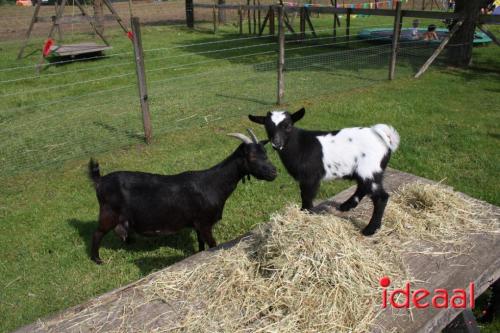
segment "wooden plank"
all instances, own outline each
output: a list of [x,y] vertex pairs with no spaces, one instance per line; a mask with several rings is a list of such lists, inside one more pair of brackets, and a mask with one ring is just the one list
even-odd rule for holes
[[[244,237],[253,237],[251,232],[243,236],[210,250],[198,253],[164,269],[149,275],[133,283],[106,293],[87,302],[21,328],[15,333],[82,332],[91,332],[102,326],[100,332],[116,331],[120,326],[130,331],[153,331],[160,327],[167,328],[177,327],[181,318],[176,315],[176,304],[166,303],[159,301],[148,301],[142,290],[144,285],[159,278],[164,272],[179,271],[185,269],[191,269],[217,255],[218,251],[232,247]],[[466,287],[472,280],[475,284],[476,298],[500,277],[500,242],[498,236],[483,234],[479,229],[477,234],[470,235],[471,247],[467,253],[451,256],[444,254],[429,256],[418,253],[429,244],[422,242],[413,242],[407,245],[407,251],[401,255],[417,282],[411,289],[424,288],[429,289],[444,288],[448,290]],[[396,332],[438,332],[460,313],[461,309],[413,309],[412,317],[400,316],[389,309],[381,313],[376,322],[380,326],[375,332],[389,332],[393,327]],[[315,207],[316,211],[325,211],[341,217],[369,220],[372,209],[371,201],[365,198],[354,211],[342,213],[332,209],[352,195],[355,190],[354,186]],[[434,183],[430,180],[388,168],[384,180],[384,187],[390,194],[402,185],[415,182]],[[500,208],[478,200],[474,200],[485,211],[484,220],[500,218]]]
[[69,56],[73,56],[91,53],[101,52],[112,48],[111,46],[101,45],[94,43],[81,43],[79,44],[70,44],[55,46],[51,46],[51,51],[55,53],[61,57]]
[[429,67],[432,63],[439,55],[446,46],[454,34],[460,27],[463,23],[463,21],[458,21],[454,26],[450,32],[442,41],[439,46],[434,52],[431,56],[424,64],[420,69],[415,76],[415,78],[419,78]]
[[142,40],[141,35],[139,17],[132,17],[131,21],[133,36],[133,42],[135,59],[137,76],[139,93],[143,124],[145,139],[146,143],[150,145],[152,138],[152,129],[150,115],[149,111],[149,107],[146,76],[145,72],[144,57],[142,45]]

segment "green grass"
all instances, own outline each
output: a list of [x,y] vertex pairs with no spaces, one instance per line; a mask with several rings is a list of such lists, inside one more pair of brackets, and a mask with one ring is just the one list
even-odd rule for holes
[[[222,59],[250,52],[246,50],[198,55],[192,53],[216,49],[218,45],[172,49],[147,53],[146,65],[149,70],[201,61],[212,61],[191,66],[187,69],[169,69],[148,73],[155,142],[148,147],[142,143],[134,76],[31,94],[25,91],[135,71],[133,64],[68,75],[49,75],[132,60],[129,54],[92,62],[50,67],[37,79],[0,86],[0,95],[22,93],[2,98],[0,117],[0,163],[2,163],[0,197],[0,331],[8,331],[137,279],[194,253],[196,244],[193,233],[186,231],[181,234],[157,239],[139,239],[135,244],[124,246],[113,234],[105,237],[101,253],[106,265],[98,266],[89,261],[88,252],[91,234],[96,226],[97,204],[94,192],[86,177],[86,164],[90,155],[98,158],[105,173],[117,170],[138,170],[169,174],[191,169],[207,168],[223,159],[236,148],[238,142],[224,135],[251,126],[263,137],[263,130],[247,120],[247,113],[264,113],[273,108],[276,87],[274,70],[259,63],[276,61],[274,54],[245,59]],[[286,100],[290,111],[305,105],[308,113],[299,125],[305,128],[326,129],[369,125],[380,122],[393,124],[399,131],[403,142],[390,163],[391,167],[436,180],[443,180],[458,190],[497,205],[500,201],[498,176],[500,163],[499,146],[500,61],[498,48],[491,46],[475,49],[475,68],[468,70],[457,70],[440,67],[432,68],[418,81],[409,77],[420,61],[401,61],[395,82],[386,82],[387,68],[384,56],[377,56],[374,61],[361,61],[367,54],[348,53],[340,59],[328,48],[321,49],[324,58],[317,58],[317,49],[287,53],[295,61],[286,75]],[[246,232],[289,203],[300,203],[297,184],[286,174],[274,151],[268,154],[278,168],[279,176],[273,183],[255,181],[240,185],[227,203],[223,220],[216,226],[215,237],[220,242],[228,241]],[[175,46],[237,37],[227,27],[218,35],[161,27],[144,27],[143,34],[145,49]],[[36,105],[126,85],[131,87],[101,96],[95,94],[83,100],[41,108]],[[16,49],[11,47],[1,51],[0,68],[33,63],[38,57],[32,56],[20,62],[12,61]],[[351,184],[344,182],[324,183],[317,199],[326,199]],[[114,53],[130,51],[129,42],[119,32],[112,35]],[[0,81],[34,74],[30,68],[10,73],[0,72]],[[179,76],[216,70],[213,74],[161,82]],[[229,44],[243,46],[261,42],[247,41]],[[180,56],[172,59],[153,60],[167,56]],[[371,25],[372,17],[360,24]]]

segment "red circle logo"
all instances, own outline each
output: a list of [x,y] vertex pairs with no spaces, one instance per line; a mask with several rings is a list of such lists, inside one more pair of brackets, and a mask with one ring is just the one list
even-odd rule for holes
[[389,277],[385,276],[381,278],[379,282],[382,287],[388,287],[390,285],[391,281]]

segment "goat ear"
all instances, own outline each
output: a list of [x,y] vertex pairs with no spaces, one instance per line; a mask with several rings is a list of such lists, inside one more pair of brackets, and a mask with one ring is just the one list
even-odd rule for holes
[[303,106],[301,109],[291,115],[291,116],[293,123],[294,123],[302,119],[305,114],[305,109]]
[[271,141],[267,139],[265,140],[261,140],[259,143],[264,146],[270,142]]
[[248,118],[253,122],[260,124],[264,124],[265,120],[265,117],[264,116],[260,116],[248,115]]

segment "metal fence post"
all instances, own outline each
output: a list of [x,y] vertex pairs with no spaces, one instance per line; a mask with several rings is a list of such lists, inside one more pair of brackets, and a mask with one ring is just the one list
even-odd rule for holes
[[141,36],[140,26],[140,22],[138,17],[132,17],[131,22],[133,37],[134,54],[135,58],[137,78],[142,116],[145,138],[146,143],[151,143],[152,135],[151,119],[150,117],[148,100],[146,79],[145,72],[144,59]]
[[284,6],[278,6],[278,41],[279,45],[278,68],[277,78],[278,80],[278,87],[277,104],[280,105],[283,103],[285,85],[284,87],[284,74],[285,52],[285,39],[284,16]]

